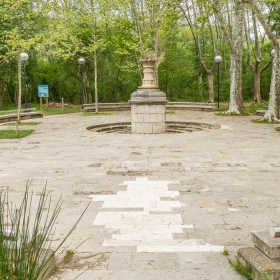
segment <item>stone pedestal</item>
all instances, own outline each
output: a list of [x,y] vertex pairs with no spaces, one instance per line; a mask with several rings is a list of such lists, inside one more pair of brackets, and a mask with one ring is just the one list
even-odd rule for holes
[[132,93],[130,102],[131,106],[131,132],[141,134],[147,134],[166,133],[166,106],[167,102],[165,93],[160,91],[158,87],[155,85],[154,72],[154,65],[156,60],[152,58],[148,58],[140,60],[144,67],[144,75],[143,82],[142,86],[138,87],[137,91]]
[[266,279],[265,275],[269,276],[270,280],[280,280],[280,238],[271,238],[268,230],[262,230],[260,231],[255,231],[251,232],[253,242],[256,247],[240,248],[238,251],[238,258],[242,264],[246,265],[250,265],[254,273],[255,277],[254,279],[261,280]]

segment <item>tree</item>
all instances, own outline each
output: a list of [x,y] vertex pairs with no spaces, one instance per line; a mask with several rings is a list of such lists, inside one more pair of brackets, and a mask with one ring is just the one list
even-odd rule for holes
[[[219,28],[215,26],[215,21],[211,16],[209,7],[202,1],[196,1],[192,0],[191,2],[187,1],[184,3],[180,3],[179,6],[183,14],[186,19],[193,36],[197,50],[198,55],[200,62],[201,67],[199,72],[202,74],[201,69],[202,69],[206,72],[208,80],[208,102],[214,102],[214,75],[218,67],[218,63],[214,62],[214,57],[219,54],[218,47],[219,40],[221,36]],[[211,56],[211,62],[207,62],[212,65],[210,69],[207,66],[206,58]]]
[[129,5],[123,7],[127,15],[135,23],[135,31],[137,35],[139,44],[140,57],[153,57],[156,59],[155,70],[155,77],[157,85],[158,83],[158,69],[160,64],[164,58],[169,39],[178,20],[178,12],[177,5],[171,0],[136,0],[130,1]]
[[[271,83],[270,88],[268,109],[264,117],[264,118],[271,122],[272,120],[279,121],[280,119],[280,41],[279,34],[278,25],[272,21],[270,25],[267,20],[270,14],[264,14],[261,9],[258,3],[254,0],[252,0],[252,7],[254,10],[258,19],[262,26],[266,34],[272,43],[274,48],[273,58]],[[272,4],[272,11],[280,10],[280,3],[275,1],[269,2],[267,2]]]
[[[247,63],[254,76],[254,101],[258,103],[262,103],[263,101],[261,94],[261,75],[271,64],[273,57],[271,57],[263,67],[261,67],[262,49],[264,45],[265,37],[259,32],[257,24],[256,17],[254,10],[251,10],[251,17],[249,16],[249,12],[247,12],[246,21],[244,22],[245,32],[247,44]],[[251,41],[250,29],[253,29],[254,38],[253,41],[253,47]],[[252,49],[254,53],[254,63],[253,65],[252,58]],[[262,36],[262,39],[259,37]]]
[[229,109],[227,113],[234,113],[239,114],[243,109],[242,82],[242,63],[243,41],[244,10],[245,0],[235,0],[231,3],[233,10],[233,27],[231,27],[231,24],[227,25],[223,13],[230,15],[225,11],[225,7],[220,4],[222,3],[218,0],[213,0],[213,6],[214,12],[220,24],[225,39],[228,45],[230,52],[230,96]]

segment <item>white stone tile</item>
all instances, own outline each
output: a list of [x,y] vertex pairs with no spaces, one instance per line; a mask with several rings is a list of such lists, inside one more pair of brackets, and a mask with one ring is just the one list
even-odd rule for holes
[[161,196],[163,197],[167,197],[174,198],[178,196],[179,196],[179,191],[164,191]]
[[162,224],[162,215],[155,214],[151,214],[149,215],[142,215],[142,217],[141,224],[144,225],[149,225]]
[[148,245],[147,243],[139,240],[114,240],[110,239],[112,240],[104,240],[104,243],[103,241],[102,246],[109,246],[107,247],[116,246],[135,246],[135,247],[139,245],[144,245],[142,246]]
[[191,225],[182,225],[182,228],[194,228],[193,224],[189,224]]
[[225,249],[224,248],[223,246],[219,246],[203,245],[185,246],[180,246],[174,245],[174,251],[177,252],[221,252]]
[[105,201],[102,206],[102,208],[126,208],[127,206],[127,202],[116,201],[112,201],[108,200],[110,201]]
[[162,233],[155,233],[151,232],[148,234],[142,234],[143,238],[143,239],[148,240],[173,240],[173,235],[170,233],[160,232]]
[[121,220],[121,214],[118,212],[99,212],[96,217],[94,221],[93,225],[116,225],[120,224]]
[[165,214],[161,215],[162,217],[162,222],[163,224],[176,225],[181,225],[183,224],[181,215],[179,214]]
[[124,228],[120,229],[120,234],[132,234],[136,232],[137,233],[141,234],[142,237],[142,234],[146,233],[147,235],[150,231],[150,229],[146,227],[141,227],[143,228],[139,227],[131,226],[131,228]]
[[128,185],[127,188],[127,192],[140,192],[138,191],[142,192],[147,191],[147,186],[145,185]]
[[123,224],[132,224],[132,225],[136,224],[140,224],[141,222],[141,217],[142,215],[137,212],[121,212],[121,216],[120,223]]
[[133,225],[125,224],[117,224],[115,225],[107,225],[106,224],[105,229],[117,229],[124,230],[128,229],[127,230],[131,229],[131,230],[133,229]]
[[148,252],[146,253],[151,252],[174,252],[174,247],[172,246],[137,246],[137,252]]
[[115,240],[142,240],[144,239],[141,233],[132,233],[130,234],[112,234],[112,239]]
[[180,201],[160,201],[157,203],[159,210],[162,207],[177,208],[181,208],[181,204]]

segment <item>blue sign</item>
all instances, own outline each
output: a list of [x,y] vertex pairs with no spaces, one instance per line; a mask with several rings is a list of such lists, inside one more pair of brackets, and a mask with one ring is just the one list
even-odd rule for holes
[[38,85],[38,97],[49,97],[49,94],[48,85]]

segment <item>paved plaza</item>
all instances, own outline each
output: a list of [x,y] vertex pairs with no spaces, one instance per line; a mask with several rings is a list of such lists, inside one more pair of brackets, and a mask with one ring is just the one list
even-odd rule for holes
[[[235,280],[244,279],[231,268],[226,257],[222,253],[226,248],[231,259],[235,258],[238,248],[252,245],[250,231],[265,229],[280,223],[280,134],[274,128],[278,125],[256,124],[251,122],[256,116],[225,117],[217,116],[213,112],[181,111],[166,115],[168,121],[196,122],[221,125],[221,129],[209,129],[187,133],[144,135],[132,134],[99,133],[86,130],[88,126],[106,123],[129,122],[131,118],[128,112],[116,112],[110,116],[83,116],[76,114],[46,116],[38,120],[41,124],[27,128],[36,129],[34,133],[23,139],[7,140],[0,140],[0,189],[8,188],[10,201],[20,202],[28,180],[32,181],[30,189],[34,192],[34,208],[46,183],[49,194],[56,202],[62,196],[63,205],[55,226],[53,245],[58,245],[74,224],[89,202],[89,207],[75,230],[66,243],[67,249],[76,250],[72,260],[68,263],[50,279],[70,280],[82,273],[78,279],[123,280],[163,280],[167,279],[208,280]],[[0,129],[12,129],[7,126],[0,125]],[[24,125],[19,129],[27,129]],[[84,240],[83,244],[75,249]]]

